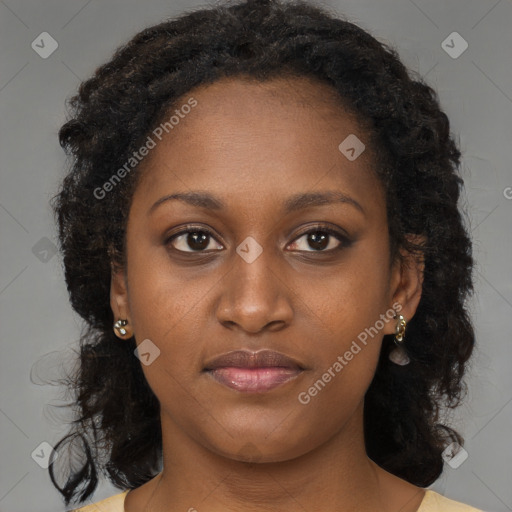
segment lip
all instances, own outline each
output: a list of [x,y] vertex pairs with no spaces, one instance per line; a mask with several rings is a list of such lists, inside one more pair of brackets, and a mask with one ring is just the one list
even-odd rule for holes
[[208,371],[226,367],[247,368],[268,368],[277,367],[293,369],[304,369],[299,362],[288,356],[276,351],[263,349],[255,352],[248,350],[236,350],[225,353],[211,360],[206,363],[204,369]]
[[207,362],[203,370],[218,382],[238,391],[245,392],[264,392],[275,388],[295,378],[304,371],[304,367],[296,360],[276,351],[264,349],[256,352],[245,350],[232,351],[221,355]]

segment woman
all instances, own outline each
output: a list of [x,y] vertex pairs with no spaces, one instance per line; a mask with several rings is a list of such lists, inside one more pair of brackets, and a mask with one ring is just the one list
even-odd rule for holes
[[70,381],[80,411],[72,430],[56,447],[73,449],[73,465],[63,456],[50,466],[50,476],[68,504],[74,499],[82,503],[94,492],[101,472],[124,492],[80,511],[286,511],[294,509],[332,511],[476,511],[426,488],[442,474],[443,463],[462,449],[463,437],[442,422],[441,407],[455,407],[462,397],[464,369],[474,347],[474,334],[464,303],[472,288],[471,244],[457,205],[462,182],[457,172],[460,154],[434,91],[404,68],[396,53],[356,26],[306,2],[248,1],[198,10],[142,31],[83,83],[72,101],[72,118],[60,129],[60,142],[72,157],[72,167],[54,201],[71,304],[89,326],[82,338],[79,366]]

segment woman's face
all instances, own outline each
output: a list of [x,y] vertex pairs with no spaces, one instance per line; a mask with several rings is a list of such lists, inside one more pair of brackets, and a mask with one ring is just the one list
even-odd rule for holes
[[[278,79],[259,84],[229,78],[196,89],[181,102],[195,107],[179,109],[172,124],[149,135],[155,144],[142,164],[145,173],[134,194],[127,227],[127,270],[113,277],[111,301],[116,318],[128,318],[141,349],[144,375],[160,402],[163,427],[172,429],[215,453],[240,461],[256,453],[262,462],[292,459],[316,448],[340,432],[361,409],[363,398],[375,372],[383,334],[393,333],[397,322],[391,318],[393,303],[400,302],[404,316],[411,318],[418,300],[417,283],[390,260],[385,194],[374,173],[369,147],[361,151],[366,138],[353,118],[329,100],[330,87],[303,78],[290,80]],[[213,359],[234,350],[260,351],[277,351],[291,360],[253,361],[227,360],[211,371]],[[190,198],[160,200],[173,194],[187,194]]]

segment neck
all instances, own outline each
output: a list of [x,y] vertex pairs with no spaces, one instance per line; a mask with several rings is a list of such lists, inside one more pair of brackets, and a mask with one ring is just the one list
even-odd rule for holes
[[321,500],[323,511],[349,512],[367,510],[384,510],[378,468],[366,455],[363,433],[363,405],[362,402],[349,422],[329,441],[299,457],[282,462],[251,463],[237,461],[215,453],[189,437],[166,414],[162,412],[163,454],[164,468],[159,478],[158,488],[151,499],[151,510],[184,510],[244,512],[261,511],[262,506],[278,512],[294,509],[315,510]]

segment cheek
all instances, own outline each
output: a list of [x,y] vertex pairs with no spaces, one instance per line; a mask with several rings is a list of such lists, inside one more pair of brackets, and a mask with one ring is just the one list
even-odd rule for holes
[[375,315],[378,319],[380,311],[375,300],[372,305],[363,295],[358,298],[354,295],[341,301],[325,316],[325,322],[329,322],[329,335],[324,337],[319,336],[314,338],[315,350],[315,367],[297,395],[297,403],[304,409],[298,414],[316,422],[319,436],[331,434],[345,424],[360,404],[374,376],[380,353],[382,334],[375,331]]
[[338,348],[342,348],[344,344],[357,337],[360,332],[374,325],[381,315],[386,313],[390,307],[389,272],[387,259],[375,257],[375,254],[382,254],[382,247],[369,247],[370,243],[365,243],[352,252],[346,260],[329,274],[317,280],[304,278],[301,282],[301,287],[298,293],[306,299],[309,307],[328,329],[329,336],[339,339]]
[[190,317],[194,316],[194,307],[200,307],[201,299],[205,294],[205,288],[200,289],[194,285],[194,281],[187,280],[176,266],[171,266],[165,248],[139,245],[135,245],[129,248],[128,274],[130,309],[137,338],[148,337],[152,336],[156,339],[163,339],[176,327],[181,328],[182,325],[192,321]]
[[[303,389],[305,399],[314,407],[324,408],[333,403],[344,404],[350,408],[358,404],[372,380],[378,361],[383,333],[383,326],[393,321],[390,309],[388,283],[388,263],[386,258],[374,258],[378,247],[370,248],[366,244],[353,253],[344,266],[340,266],[330,278],[317,281],[308,306],[315,314],[315,321],[324,334],[316,336],[311,340],[315,347],[315,369],[308,382],[310,386]],[[338,414],[342,416],[346,413],[338,409]],[[301,286],[307,287],[306,279]],[[382,252],[382,248],[379,244],[378,250]]]
[[152,258],[150,266],[145,259],[143,251],[136,248],[130,254],[131,258],[128,265],[128,277],[130,302],[129,307],[137,344],[151,340],[150,346],[158,355],[151,364],[142,367],[149,384],[160,399],[167,388],[179,388],[179,381],[187,381],[198,372],[198,345],[202,344],[205,337],[200,320],[207,314],[204,310],[208,292],[213,283],[208,286],[203,280],[186,280],[176,269],[172,270],[168,262],[158,257]]

